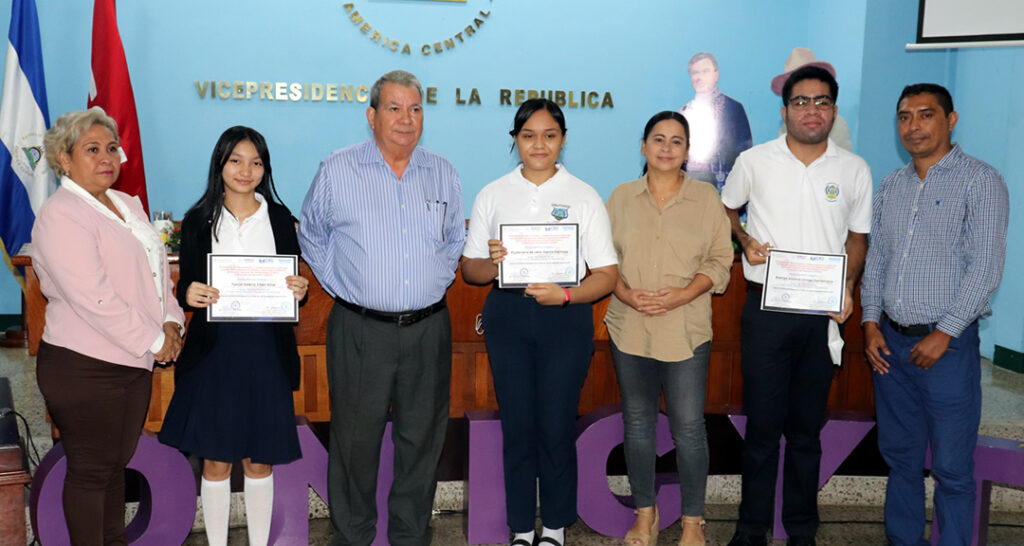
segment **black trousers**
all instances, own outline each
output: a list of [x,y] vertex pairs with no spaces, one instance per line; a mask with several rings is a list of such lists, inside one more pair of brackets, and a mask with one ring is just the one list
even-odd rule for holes
[[535,528],[538,481],[541,517],[544,526],[555,529],[572,525],[577,519],[577,479],[576,422],[580,394],[594,349],[592,308],[591,304],[575,304],[564,307],[539,305],[534,299],[524,297],[520,291],[507,291],[494,288],[489,293],[483,310],[486,344],[501,418],[507,522],[514,533],[527,532]]
[[47,408],[60,433],[67,460],[67,469],[62,496],[65,517],[72,544],[76,546],[126,545],[124,524],[125,506],[125,469],[134,454],[145,419],[150,399],[152,375],[149,370],[124,366],[96,359],[43,341],[40,345],[37,360],[37,380]]
[[749,534],[765,534],[772,526],[780,437],[785,434],[786,444],[783,477],[783,524],[789,536],[815,536],[819,523],[817,504],[818,480],[821,452],[820,431],[824,423],[826,405],[834,371],[827,346],[828,317],[764,311],[760,310],[760,291],[749,291],[743,310],[741,322],[741,339],[744,411],[747,421],[742,460],[742,498],[737,529]]
[[331,518],[335,533],[333,544],[369,546],[375,537],[376,511],[376,486],[382,438],[390,407],[394,448],[394,480],[388,498],[388,543],[397,546],[428,546],[431,541],[430,521],[436,487],[436,470],[445,437],[448,417],[451,365],[451,326],[448,311],[444,309],[410,326],[400,326],[366,318],[335,303],[328,319],[327,344],[327,363],[332,412],[328,464],[328,493]]

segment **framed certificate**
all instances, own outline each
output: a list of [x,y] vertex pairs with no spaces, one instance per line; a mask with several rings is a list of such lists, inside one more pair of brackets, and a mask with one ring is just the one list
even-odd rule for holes
[[257,321],[280,322],[298,322],[298,302],[286,283],[286,276],[298,275],[298,258],[294,255],[234,255],[208,254],[208,284],[220,291],[218,302],[207,307],[207,320],[211,322],[250,322]]
[[808,314],[841,313],[844,302],[847,256],[843,254],[824,254],[802,253],[772,249],[767,260],[765,284],[762,293],[761,310]]
[[522,288],[531,283],[554,283],[564,287],[579,285],[579,247],[578,224],[500,224],[499,229],[499,237],[507,251],[505,258],[499,265],[499,288]]

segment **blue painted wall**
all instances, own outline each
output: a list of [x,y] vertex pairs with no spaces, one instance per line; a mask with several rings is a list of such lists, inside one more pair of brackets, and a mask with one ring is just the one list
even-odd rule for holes
[[954,104],[961,116],[954,137],[970,153],[995,166],[1003,175],[1009,187],[1011,212],[1006,265],[1003,281],[993,301],[993,317],[982,323],[983,352],[991,356],[993,343],[1019,351],[1024,350],[1024,285],[1021,274],[1024,268],[1024,194],[1021,184],[1024,179],[1024,166],[1021,162],[1021,151],[1024,147],[1024,107],[1019,98],[1024,85],[1024,47],[961,50],[957,53]]
[[[119,22],[136,97],[152,209],[171,209],[178,219],[200,194],[213,144],[224,127],[240,123],[259,128],[268,138],[280,195],[296,212],[320,160],[332,150],[369,137],[363,103],[287,102],[199,99],[194,80],[259,81],[369,85],[383,72],[397,67],[414,71],[425,85],[438,87],[438,103],[427,107],[423,144],[451,159],[463,177],[467,216],[474,196],[483,185],[511,169],[515,162],[508,134],[515,108],[498,104],[499,88],[611,92],[614,109],[566,109],[569,133],[564,159],[569,169],[607,196],[618,183],[634,178],[641,167],[638,142],[643,123],[657,110],[678,108],[693,96],[685,63],[695,51],[710,50],[721,60],[721,89],[745,103],[757,142],[772,137],[777,129],[779,103],[767,86],[794,45],[809,45],[806,17],[769,27],[763,23],[782,11],[806,14],[809,1],[788,0],[781,6],[731,0],[708,4],[694,1],[660,0],[632,4],[602,0],[539,1],[469,0],[465,3],[412,0],[355,0],[353,8],[375,29],[409,43],[413,53],[405,56],[377,45],[352,22],[342,0],[215,2],[181,0],[174,2],[119,2]],[[84,107],[88,89],[92,1],[76,0],[65,2],[38,2],[51,116]],[[491,13],[473,36],[440,54],[422,55],[421,45],[449,38],[472,22],[481,10]],[[0,276],[0,313],[19,312],[16,286],[6,274]],[[455,105],[455,88],[462,88],[464,100],[474,86],[480,91],[481,105]],[[837,60],[842,72],[856,73],[860,61]],[[8,28],[9,7],[2,7],[0,28]]]
[[1019,237],[1024,219],[1024,195],[1019,181],[1024,180],[1024,168],[1017,159],[1024,144],[1024,109],[1019,100],[1019,91],[1024,85],[1024,47],[918,51],[906,51],[904,46],[916,38],[917,3],[885,0],[867,0],[860,107],[861,113],[858,152],[870,163],[876,184],[889,172],[907,163],[910,159],[899,142],[895,128],[896,99],[905,84],[927,81],[943,84],[951,91],[960,120],[952,136],[969,153],[991,164],[1004,175],[1010,190],[1011,208],[1006,267],[1002,284],[992,300],[993,316],[981,322],[981,353],[991,358],[995,343],[1019,351],[1024,350],[1024,284],[1019,273],[1024,265],[1024,241]]
[[[975,65],[980,77],[1009,57],[1018,64],[1008,79],[1021,84],[1020,50],[907,53],[902,46],[914,38],[916,1],[853,0],[840,3],[654,0],[632,4],[607,0],[467,0],[467,3],[410,0],[353,0],[366,24],[411,46],[412,54],[394,53],[371,41],[351,20],[341,0],[121,2],[118,4],[120,26],[138,105],[151,208],[172,210],[178,219],[202,191],[210,150],[221,130],[235,123],[256,126],[269,140],[279,193],[297,213],[319,160],[332,150],[369,137],[362,103],[200,99],[194,87],[195,79],[370,85],[382,72],[398,67],[415,72],[425,85],[438,87],[437,104],[427,106],[423,144],[452,160],[464,181],[467,216],[477,190],[514,166],[508,133],[515,107],[498,105],[499,88],[611,92],[614,109],[566,108],[569,133],[563,158],[569,169],[608,196],[616,185],[636,176],[641,166],[638,141],[645,120],[658,109],[677,109],[694,95],[686,74],[686,60],[698,50],[714,51],[720,62],[721,90],[742,102],[748,112],[755,142],[771,139],[778,132],[780,101],[768,88],[794,46],[807,46],[838,69],[841,113],[850,124],[856,147],[872,165],[876,180],[903,162],[892,119],[893,101],[904,84],[924,79],[949,84],[962,111],[974,102],[992,108],[1018,108],[1015,122],[1002,119],[1003,129],[984,131],[962,125],[958,135],[968,149],[1000,168],[1011,181],[1021,175],[981,152],[986,143],[1002,147],[1002,155],[1021,144],[1019,107],[1010,100],[1008,84],[998,94],[986,94],[962,81]],[[51,117],[85,106],[90,66],[91,0],[38,1]],[[422,45],[450,38],[477,17],[484,21],[475,34],[453,48],[427,56],[419,52]],[[0,273],[0,314],[20,312],[19,294],[9,275]],[[1024,344],[1024,326],[985,328],[988,346],[998,330],[1000,343],[1018,349]],[[1020,304],[1020,283],[1004,283],[997,305]],[[455,89],[479,89],[481,105],[456,105]],[[9,3],[0,8],[0,30],[9,27]]]

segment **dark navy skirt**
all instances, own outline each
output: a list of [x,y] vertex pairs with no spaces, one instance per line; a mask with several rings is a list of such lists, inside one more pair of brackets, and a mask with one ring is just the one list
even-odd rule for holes
[[293,396],[283,365],[279,362],[273,326],[265,323],[221,323],[218,328],[216,344],[211,352],[188,373],[177,379],[174,393],[159,435],[160,441],[193,455],[214,461],[233,462],[249,457],[253,463],[282,464],[301,458],[294,416]]

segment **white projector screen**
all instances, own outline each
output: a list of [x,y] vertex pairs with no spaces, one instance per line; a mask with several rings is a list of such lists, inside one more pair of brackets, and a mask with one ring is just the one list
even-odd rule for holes
[[989,42],[1014,42],[1018,44],[1024,42],[1024,1],[1018,0],[920,0],[917,44],[946,44],[948,48],[951,42],[976,42],[968,45],[996,45]]

